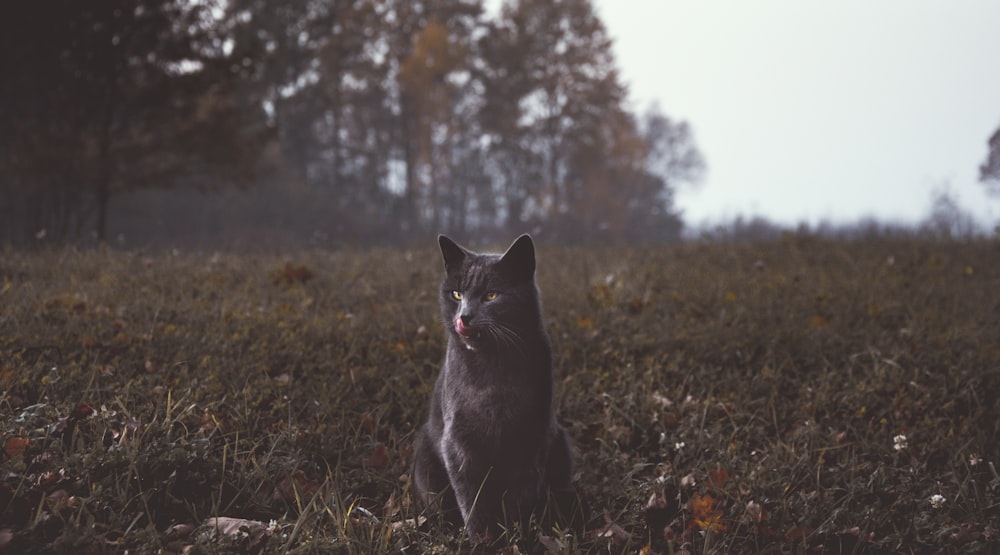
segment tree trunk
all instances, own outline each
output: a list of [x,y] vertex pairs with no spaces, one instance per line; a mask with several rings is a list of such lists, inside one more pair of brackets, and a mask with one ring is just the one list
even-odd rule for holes
[[96,224],[95,232],[98,243],[106,243],[107,220],[108,208],[111,195],[106,180],[102,184],[98,184],[98,190],[96,196],[97,207]]
[[114,106],[109,103],[106,108],[100,131],[98,170],[95,186],[95,196],[97,213],[96,218],[95,236],[99,243],[106,243],[108,206],[111,196],[112,163],[111,154],[111,141]]

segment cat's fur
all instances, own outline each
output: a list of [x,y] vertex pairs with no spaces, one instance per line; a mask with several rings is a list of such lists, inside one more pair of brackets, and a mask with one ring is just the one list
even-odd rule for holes
[[545,501],[546,491],[566,491],[570,486],[572,460],[567,437],[554,415],[551,347],[542,322],[538,290],[534,282],[535,254],[531,236],[521,235],[503,255],[471,253],[443,235],[438,238],[447,273],[439,297],[448,339],[445,361],[434,388],[429,417],[417,438],[413,474],[416,491],[427,505],[438,508],[457,523],[463,523],[473,540],[492,536],[502,525],[525,524],[532,511]]

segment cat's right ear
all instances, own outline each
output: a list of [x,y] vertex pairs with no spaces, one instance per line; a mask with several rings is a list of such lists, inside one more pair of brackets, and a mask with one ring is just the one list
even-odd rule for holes
[[438,240],[445,264],[446,271],[450,273],[460,267],[468,254],[468,252],[448,237],[444,235],[439,235]]

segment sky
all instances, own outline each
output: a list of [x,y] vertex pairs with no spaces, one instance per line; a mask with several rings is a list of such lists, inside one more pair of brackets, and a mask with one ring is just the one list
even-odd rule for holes
[[898,223],[915,223],[928,216],[935,191],[946,190],[989,230],[1000,220],[1000,196],[989,197],[978,179],[978,166],[987,159],[987,140],[1000,125],[1000,0],[845,0],[836,2],[812,0],[595,0],[595,5],[611,35],[622,78],[629,88],[632,108],[640,114],[653,102],[669,117],[688,121],[709,168],[701,183],[679,189],[676,200],[686,222],[696,226],[724,222],[738,216],[763,216],[779,224],[850,222],[869,216]]

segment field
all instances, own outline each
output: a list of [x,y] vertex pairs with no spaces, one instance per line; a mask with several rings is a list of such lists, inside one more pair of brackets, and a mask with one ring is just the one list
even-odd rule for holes
[[[1000,552],[1000,245],[994,241],[962,243],[911,239],[841,242],[791,236],[759,245],[692,244],[645,250],[540,248],[538,279],[556,360],[558,411],[574,442],[577,487],[590,511],[585,528],[530,529],[498,545],[508,553]],[[118,252],[113,250],[4,251],[0,257],[0,360],[3,481],[0,485],[0,553],[301,553],[460,552],[480,549],[421,512],[407,485],[409,456],[443,352],[444,333],[435,300],[442,267],[432,238],[424,250],[306,251],[277,255]]]

